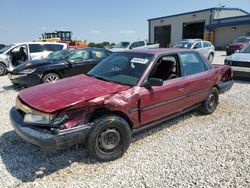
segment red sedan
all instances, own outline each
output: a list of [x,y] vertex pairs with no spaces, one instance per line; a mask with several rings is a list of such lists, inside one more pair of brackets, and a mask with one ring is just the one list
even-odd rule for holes
[[192,50],[180,49],[144,49],[115,53],[101,62],[86,75],[77,76],[57,81],[53,83],[44,84],[21,91],[16,100],[16,106],[11,109],[10,118],[15,131],[25,140],[46,150],[52,150],[61,149],[76,144],[85,143],[92,157],[102,161],[107,161],[116,159],[122,156],[130,145],[132,132],[148,126],[154,125],[193,109],[198,108],[202,113],[207,115],[212,113],[216,110],[219,99],[219,94],[223,93],[231,88],[232,84],[232,72],[230,67],[225,65],[220,65],[213,66],[198,52]]

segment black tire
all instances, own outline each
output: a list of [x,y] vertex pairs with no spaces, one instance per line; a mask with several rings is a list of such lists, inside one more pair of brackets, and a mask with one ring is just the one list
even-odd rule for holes
[[213,62],[214,56],[213,52],[212,54],[211,52],[208,57],[208,60],[211,62]]
[[0,76],[3,76],[7,74],[7,67],[2,63],[0,63]]
[[219,94],[218,89],[214,87],[214,88],[211,89],[208,94],[205,100],[204,100],[200,109],[201,112],[206,115],[212,114],[216,109],[218,105],[219,99]]
[[100,161],[111,161],[119,158],[122,157],[125,152],[128,148],[130,144],[132,139],[131,132],[130,128],[127,122],[122,118],[118,116],[114,115],[109,115],[105,116],[102,116],[94,121],[92,129],[90,131],[89,135],[87,139],[86,146],[92,158],[94,158]]
[[43,84],[44,83],[53,82],[60,79],[60,76],[58,74],[54,73],[48,73],[44,75],[42,79]]

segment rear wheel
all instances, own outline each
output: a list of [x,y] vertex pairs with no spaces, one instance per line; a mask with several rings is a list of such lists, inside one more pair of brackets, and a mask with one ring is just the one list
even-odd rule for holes
[[125,152],[129,146],[132,138],[130,128],[127,122],[122,118],[118,116],[114,115],[111,115],[107,116],[103,116],[94,121],[94,123],[92,129],[89,134],[86,145],[89,152],[92,157],[98,160],[103,161],[109,161],[114,160],[121,157]]
[[2,76],[6,75],[7,71],[7,67],[2,63],[0,63],[0,76]]
[[219,98],[219,94],[218,89],[214,87],[215,88],[212,88],[209,92],[200,109],[201,112],[206,115],[212,114],[216,109],[218,105]]
[[59,75],[55,73],[49,73],[45,75],[44,74],[43,80],[42,78],[43,83],[51,82],[55,82],[55,81],[60,79]]

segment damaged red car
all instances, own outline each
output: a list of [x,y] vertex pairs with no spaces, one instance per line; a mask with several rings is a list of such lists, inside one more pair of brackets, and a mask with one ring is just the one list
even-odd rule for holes
[[115,53],[104,60],[93,69],[86,75],[81,75],[65,79],[52,83],[44,84],[21,91],[16,100],[16,106],[11,109],[10,114],[10,118],[13,126],[17,134],[25,140],[46,150],[57,150],[77,144],[85,143],[90,155],[98,160],[104,161],[108,161],[116,159],[122,156],[129,146],[131,142],[132,132],[153,125],[160,123],[176,116],[197,108],[204,114],[210,114],[215,111],[219,100],[219,94],[224,93],[232,87],[232,72],[230,67],[225,65],[211,65],[199,52],[183,49],[141,49]]

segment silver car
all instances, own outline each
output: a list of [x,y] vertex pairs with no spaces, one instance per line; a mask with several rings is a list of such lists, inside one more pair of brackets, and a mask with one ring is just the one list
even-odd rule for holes
[[185,39],[180,41],[173,47],[178,48],[185,48],[194,49],[199,51],[211,62],[213,61],[215,53],[215,49],[213,45],[208,41],[204,41],[200,39]]
[[232,66],[233,74],[234,74],[234,78],[245,79],[250,79],[250,44],[249,44],[240,51],[231,55],[227,57],[226,57],[225,61],[225,65],[227,65]]

